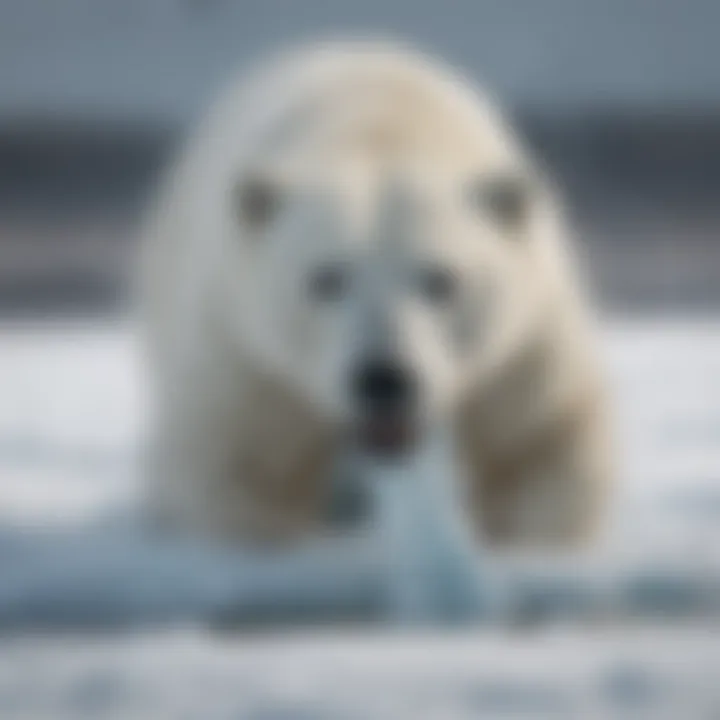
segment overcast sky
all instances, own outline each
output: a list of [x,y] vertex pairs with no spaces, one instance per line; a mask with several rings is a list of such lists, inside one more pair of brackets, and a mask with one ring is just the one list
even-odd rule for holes
[[187,120],[237,65],[272,46],[329,33],[389,32],[440,53],[490,85],[509,105],[564,109],[588,106],[704,106],[720,104],[720,2],[711,0],[355,0],[67,0],[0,0],[0,113],[96,113],[112,117],[155,117],[174,122]]

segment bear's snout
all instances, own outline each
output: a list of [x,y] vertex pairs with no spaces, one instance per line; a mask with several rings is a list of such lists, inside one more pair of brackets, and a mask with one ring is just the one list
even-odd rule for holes
[[352,390],[355,401],[366,411],[373,412],[393,412],[412,410],[417,398],[417,382],[413,373],[409,370],[392,361],[372,361],[361,365],[355,372],[352,379]]
[[377,455],[396,455],[408,450],[414,443],[417,435],[418,420],[417,416],[419,393],[418,381],[414,372],[395,361],[387,360],[374,360],[363,363],[357,367],[351,378],[351,392],[360,420],[360,438],[366,449]]

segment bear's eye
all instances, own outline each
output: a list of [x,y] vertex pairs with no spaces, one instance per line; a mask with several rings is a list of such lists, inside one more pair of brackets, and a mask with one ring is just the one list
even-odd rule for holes
[[277,188],[270,180],[258,176],[243,179],[237,183],[234,195],[235,213],[243,224],[253,230],[259,230],[266,226],[277,214],[280,203],[280,195]]
[[311,297],[315,300],[323,302],[330,302],[339,300],[346,294],[349,283],[347,270],[341,265],[335,264],[321,267],[313,271],[310,276],[308,282],[308,291]]
[[425,299],[437,305],[445,305],[451,303],[457,292],[457,278],[454,272],[450,268],[432,267],[421,271],[417,280],[419,289]]
[[501,175],[494,177],[482,179],[473,183],[470,192],[470,199],[475,207],[488,213],[498,222],[505,227],[515,228],[525,221],[529,210],[531,193],[529,183],[521,177],[510,175]]

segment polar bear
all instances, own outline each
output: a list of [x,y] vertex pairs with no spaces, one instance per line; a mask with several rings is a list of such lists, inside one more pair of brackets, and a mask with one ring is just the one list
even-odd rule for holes
[[[143,243],[140,296],[154,413],[148,472],[151,503],[159,518],[194,531],[241,542],[280,542],[321,531],[332,503],[334,470],[347,454],[370,461],[361,467],[408,468],[406,461],[440,427],[463,473],[455,501],[477,543],[501,547],[571,547],[594,535],[612,477],[606,433],[605,402],[592,317],[582,293],[556,192],[492,101],[453,70],[397,43],[353,41],[310,44],[273,56],[228,88],[184,147],[165,178],[150,213]],[[404,507],[421,486],[410,478],[400,493],[387,477],[382,491]],[[432,515],[433,499],[423,505]]]

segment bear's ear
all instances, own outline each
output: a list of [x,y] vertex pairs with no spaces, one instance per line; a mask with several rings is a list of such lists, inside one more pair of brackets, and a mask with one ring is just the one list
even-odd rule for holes
[[279,186],[269,178],[259,175],[252,175],[240,179],[236,183],[232,194],[233,210],[235,215],[242,226],[254,231],[262,230],[275,218],[278,212],[281,200]]
[[521,227],[529,215],[533,198],[533,190],[531,181],[519,174],[509,173],[501,173],[477,179],[470,186],[470,200],[474,208],[478,211],[488,215],[505,229],[517,229]]

